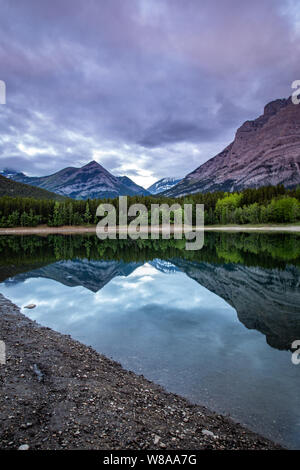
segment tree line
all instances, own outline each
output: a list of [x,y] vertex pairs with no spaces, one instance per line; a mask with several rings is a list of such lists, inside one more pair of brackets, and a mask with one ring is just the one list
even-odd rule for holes
[[185,251],[185,240],[177,240],[173,238],[166,240],[100,240],[94,235],[61,235],[51,234],[46,237],[42,237],[34,235],[23,237],[11,235],[0,237],[0,282],[12,276],[12,271],[16,274],[62,260],[83,259],[128,262],[141,262],[150,261],[158,258],[170,261],[183,258],[194,263],[207,263],[220,264],[229,263],[268,268],[285,269],[287,265],[300,266],[300,237],[296,234],[283,233],[279,234],[210,232],[206,234],[203,250]]
[[[178,204],[182,206],[186,204],[193,204],[195,217],[196,204],[204,204],[205,210],[205,225],[232,224],[292,223],[300,222],[300,187],[293,189],[286,189],[283,185],[262,187],[257,189],[249,188],[239,192],[229,193],[219,191],[211,193],[199,193],[177,198],[167,198],[163,196],[134,196],[128,197],[128,207],[133,204],[143,204],[147,207],[150,223],[151,217],[151,204],[158,204]],[[119,199],[63,200],[65,201],[46,200],[30,198],[5,196],[0,198],[0,227],[33,227],[39,225],[44,225],[56,227],[66,225],[76,226],[97,224],[100,219],[96,214],[97,207],[102,203],[109,203],[115,205],[117,216],[119,209]]]

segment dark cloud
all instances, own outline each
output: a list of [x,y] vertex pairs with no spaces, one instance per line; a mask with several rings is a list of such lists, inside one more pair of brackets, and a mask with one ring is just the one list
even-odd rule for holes
[[160,145],[185,141],[194,142],[198,142],[202,140],[211,140],[212,138],[217,136],[220,130],[217,128],[201,128],[194,122],[190,122],[183,120],[178,120],[165,121],[156,123],[153,127],[146,131],[145,135],[139,144],[146,147],[155,147]]
[[140,175],[138,180],[170,176],[170,167],[176,176],[182,176],[216,153],[233,138],[234,132],[244,120],[257,117],[269,100],[290,95],[291,81],[300,78],[299,61],[299,19],[296,0],[254,0],[250,2],[209,0],[109,0],[26,0],[2,0],[0,23],[0,78],[7,84],[7,105],[0,107],[0,166],[9,165],[34,174],[51,173],[71,164],[78,166],[95,157],[116,174]]

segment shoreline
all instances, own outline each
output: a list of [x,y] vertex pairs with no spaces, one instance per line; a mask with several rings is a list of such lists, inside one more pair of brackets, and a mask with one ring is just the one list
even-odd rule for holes
[[[0,235],[10,235],[43,234],[66,234],[87,233],[96,234],[96,226],[71,226],[51,227],[45,226],[30,227],[0,228]],[[285,232],[300,233],[300,225],[293,225],[289,224],[283,225],[231,225],[209,226],[204,226],[204,231],[217,231],[240,232]],[[155,228],[154,232],[157,233],[157,232],[161,233],[164,227],[160,226],[160,227]],[[117,232],[124,232],[125,228],[117,226]],[[201,231],[202,228],[193,227],[191,230]],[[175,233],[174,227],[171,226],[170,233]],[[151,233],[149,229],[149,238],[151,238]],[[136,233],[134,230],[132,233]]]
[[0,294],[0,323],[1,339],[6,345],[6,365],[0,365],[0,374],[3,392],[0,397],[0,414],[2,425],[0,429],[0,449],[15,449],[22,445],[28,445],[30,449],[101,449],[105,450],[176,449],[184,450],[215,449],[281,449],[279,445],[243,427],[229,418],[213,412],[200,405],[194,405],[184,398],[166,391],[160,386],[135,373],[125,370],[121,365],[66,335],[39,325],[22,314],[19,308]]

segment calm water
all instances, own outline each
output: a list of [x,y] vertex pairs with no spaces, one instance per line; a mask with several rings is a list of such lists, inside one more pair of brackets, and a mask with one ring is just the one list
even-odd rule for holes
[[292,365],[290,348],[292,341],[300,338],[300,238],[295,235],[219,234],[207,234],[204,249],[199,252],[186,252],[181,241],[130,242],[122,241],[101,242],[94,236],[0,237],[0,292],[21,307],[33,302],[37,307],[33,310],[22,310],[26,315],[44,325],[67,334],[122,363],[124,367],[144,375],[169,390],[232,417],[251,428],[290,447],[300,448],[300,366]]

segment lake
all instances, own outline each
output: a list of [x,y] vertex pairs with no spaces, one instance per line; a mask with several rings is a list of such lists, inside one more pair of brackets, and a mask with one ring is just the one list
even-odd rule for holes
[[[22,308],[22,312],[43,325],[71,336],[119,362],[125,367],[160,384],[166,389],[235,419],[249,428],[291,448],[300,448],[300,367],[292,363],[291,343],[300,338],[300,236],[296,234],[218,233],[205,233],[205,242],[203,250],[186,252],[183,240],[120,240],[100,241],[95,235],[4,236],[0,236],[0,293]],[[38,306],[32,310],[23,309],[30,302]]]

